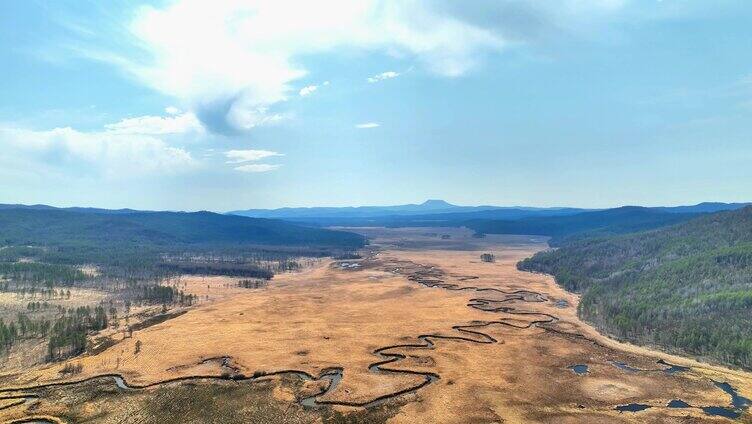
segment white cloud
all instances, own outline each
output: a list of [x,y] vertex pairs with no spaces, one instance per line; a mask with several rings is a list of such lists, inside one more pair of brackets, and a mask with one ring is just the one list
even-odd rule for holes
[[242,131],[277,120],[270,107],[289,98],[293,82],[308,74],[299,59],[304,56],[336,53],[345,49],[386,52],[395,56],[415,58],[431,71],[444,76],[459,76],[475,66],[484,52],[501,50],[508,44],[502,35],[493,30],[437,10],[430,2],[392,2],[380,0],[324,0],[320,2],[301,2],[296,0],[214,1],[183,0],[139,8],[126,30],[129,48],[81,48],[80,52],[91,58],[108,62],[120,68],[140,81],[190,107],[208,130],[216,132]]
[[229,164],[234,164],[252,161],[256,161],[270,157],[279,156],[284,156],[277,152],[265,150],[229,150],[224,153],[229,160],[226,162]]
[[[350,52],[386,54],[414,63],[435,74],[448,77],[461,76],[482,63],[486,55],[497,54],[509,47],[530,44],[547,37],[555,40],[560,33],[587,34],[589,26],[604,27],[609,17],[627,8],[628,0],[563,0],[555,2],[539,0],[477,1],[473,2],[366,0],[321,0],[316,2],[293,0],[175,0],[138,8],[123,30],[111,35],[119,42],[104,46],[87,45],[94,37],[81,36],[78,43],[71,43],[72,49],[88,58],[112,64],[142,83],[170,97],[193,112],[208,131],[231,134],[279,121],[286,113],[276,110],[290,96],[311,94],[313,88],[294,89],[295,83],[308,74],[305,58]],[[90,24],[93,29],[102,25],[98,22]]]
[[198,164],[187,150],[170,146],[160,139],[150,135],[121,133],[111,131],[85,132],[66,127],[40,131],[0,125],[0,144],[4,155],[9,157],[24,158],[37,163],[42,167],[56,166],[67,169],[74,173],[92,173],[110,178],[127,178],[151,174],[170,174],[179,173],[196,168]]
[[398,77],[401,74],[394,71],[386,71],[368,78],[369,79],[367,79],[369,83],[374,83],[388,79],[390,79]]
[[131,118],[127,118],[115,123],[106,125],[105,128],[112,133],[125,134],[149,134],[153,135],[170,134],[178,134],[190,132],[196,132],[200,133],[204,131],[203,126],[194,114],[190,112],[169,117],[151,116],[142,116]]
[[282,165],[270,164],[249,164],[247,165],[243,165],[233,168],[236,170],[241,172],[250,173],[259,173],[272,171],[277,169]]
[[356,128],[363,129],[368,129],[375,128],[380,126],[380,124],[373,122],[367,122],[369,123],[364,123],[355,125]]
[[310,85],[303,87],[299,92],[300,97],[305,97],[311,94],[317,90],[319,86],[315,85]]
[[165,108],[165,112],[170,115],[177,115],[181,113],[180,109],[176,108],[178,107],[171,106],[169,106]]
[[312,84],[304,87],[297,93],[302,97],[305,97],[311,95],[321,87],[323,86],[327,86],[331,83],[329,81],[325,81],[319,85]]

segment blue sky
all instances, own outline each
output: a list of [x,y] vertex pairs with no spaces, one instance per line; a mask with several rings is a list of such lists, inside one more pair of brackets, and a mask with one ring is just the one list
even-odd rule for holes
[[458,204],[607,207],[626,204],[661,205],[752,200],[752,6],[747,1],[615,0],[507,1],[326,1],[315,2],[269,1],[158,2],[10,1],[0,2],[0,202],[155,209],[212,210],[291,206],[397,204],[439,197]]

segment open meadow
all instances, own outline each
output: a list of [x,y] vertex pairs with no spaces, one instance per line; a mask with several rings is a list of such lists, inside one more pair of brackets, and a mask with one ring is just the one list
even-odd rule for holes
[[114,339],[106,348],[65,361],[36,365],[22,372],[5,373],[0,381],[0,419],[8,421],[36,418],[53,422],[162,422],[178,413],[188,422],[260,421],[265,422],[308,422],[477,423],[728,422],[731,417],[749,423],[752,418],[743,408],[743,398],[752,398],[752,375],[610,340],[577,318],[578,297],[556,285],[550,276],[518,271],[515,263],[547,247],[543,237],[516,236],[473,237],[469,230],[441,228],[349,229],[367,235],[372,243],[361,250],[361,259],[321,260],[298,271],[278,274],[266,284],[250,288],[238,287],[239,278],[184,276],[175,284],[201,300],[166,319]]

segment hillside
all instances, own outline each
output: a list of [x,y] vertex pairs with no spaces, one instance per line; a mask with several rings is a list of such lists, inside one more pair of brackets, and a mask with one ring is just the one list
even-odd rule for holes
[[352,233],[305,227],[278,220],[260,219],[218,214],[209,212],[153,212],[107,213],[82,212],[54,209],[0,209],[0,243],[7,245],[93,245],[105,247],[115,245],[143,246],[166,245],[193,245],[197,244],[212,245],[229,244],[233,245],[320,246],[350,248],[363,246],[363,237]]
[[569,242],[557,250],[540,253],[518,264],[520,269],[552,274],[567,289],[583,293],[579,311],[582,317],[608,333],[634,342],[652,344],[748,369],[752,368],[752,328],[747,324],[752,308],[752,206],[743,209],[702,216],[680,224],[650,231]]
[[467,221],[463,224],[479,233],[492,234],[512,234],[543,235],[552,237],[552,244],[556,245],[579,238],[620,234],[661,227],[688,220],[698,215],[697,213],[681,213],[634,206],[627,206],[618,208],[589,212],[584,212],[572,215],[539,217],[529,217],[516,220],[498,220],[480,219]]

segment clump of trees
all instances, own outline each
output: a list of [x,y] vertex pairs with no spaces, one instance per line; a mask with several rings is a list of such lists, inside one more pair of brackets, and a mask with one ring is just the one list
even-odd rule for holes
[[256,289],[264,286],[265,282],[262,280],[254,280],[245,279],[238,281],[237,286],[243,288],[252,289]]
[[490,253],[484,253],[480,255],[480,258],[482,262],[486,262],[490,263],[495,261],[495,257],[494,254]]
[[51,324],[49,320],[45,319],[33,320],[26,315],[19,312],[16,319],[7,324],[0,318],[0,350],[8,350],[18,341],[24,339],[44,337],[48,334]]
[[[298,261],[290,259],[286,259],[279,261],[276,265],[276,270],[283,272],[292,271],[296,271],[301,269],[301,265]],[[273,272],[272,275],[273,277]]]
[[79,374],[81,373],[83,369],[83,365],[80,363],[75,364],[69,363],[67,363],[60,372],[60,373],[65,374]]
[[199,298],[195,295],[186,293],[171,286],[155,285],[144,285],[140,294],[136,299],[138,301],[142,303],[160,303],[164,305],[177,303],[181,306],[189,306],[195,303]]
[[[209,275],[223,275],[227,276],[271,279],[274,275],[272,271],[252,263],[216,262],[208,262],[193,261],[189,262],[164,262],[159,264],[161,269],[172,274]],[[289,265],[289,262],[283,261]]]
[[27,305],[27,310],[31,312],[39,311],[41,310],[45,310],[51,307],[51,305],[46,301],[42,302],[36,301],[38,302],[29,302]]
[[142,288],[142,292],[140,296],[137,300],[149,303],[160,303],[165,304],[173,302],[175,295],[175,289],[169,286],[153,285],[144,285]]
[[333,259],[338,260],[351,260],[360,259],[363,257],[359,254],[354,252],[348,252],[338,255],[334,256]]
[[48,347],[48,359],[53,361],[77,355],[85,351],[87,344],[87,334],[91,331],[98,331],[106,328],[108,324],[108,318],[104,306],[98,306],[93,309],[87,306],[72,309],[68,309],[64,315],[56,320],[51,329]]

